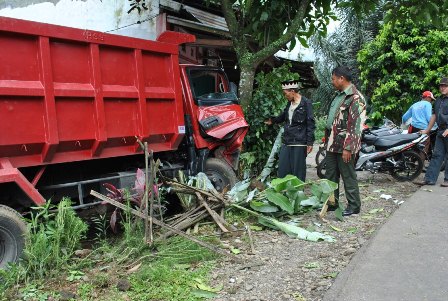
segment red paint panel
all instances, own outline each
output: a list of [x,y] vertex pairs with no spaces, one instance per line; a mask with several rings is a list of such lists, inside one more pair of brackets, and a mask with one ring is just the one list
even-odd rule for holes
[[174,101],[170,100],[151,99],[147,101],[147,115],[150,132],[150,135],[159,134],[168,134],[177,133],[178,131],[177,127],[178,125],[174,122],[167,123],[166,120],[174,121],[176,117],[176,112],[173,107],[174,105]]
[[100,61],[102,81],[104,85],[117,85],[132,86],[136,85],[135,79],[136,77],[136,72],[133,49],[116,48],[107,46],[100,46]]
[[44,114],[43,97],[16,97],[2,96],[0,99],[0,114],[1,118],[0,125],[0,146],[6,145],[36,143],[45,141]]
[[137,99],[112,99],[104,99],[104,105],[106,120],[106,130],[108,138],[125,137],[133,137],[137,132],[137,118],[138,106]]
[[89,44],[76,44],[69,41],[55,40],[51,40],[50,43],[51,60],[53,75],[53,79],[55,83],[69,83],[86,84],[91,82],[91,67],[89,61]]
[[96,129],[94,121],[94,108],[93,99],[83,98],[56,98],[56,111],[59,141],[78,141],[82,140],[95,139],[95,133]]
[[[173,71],[171,65],[171,56],[166,54],[159,54],[151,53],[147,51],[142,51],[142,59],[144,74],[144,83],[145,87],[173,87],[174,85],[172,78]],[[175,79],[179,81],[181,79]]]
[[0,67],[2,70],[0,73],[0,80],[10,80],[33,81],[40,79],[39,73],[38,56],[38,46],[36,37],[22,36],[23,35],[0,34]]

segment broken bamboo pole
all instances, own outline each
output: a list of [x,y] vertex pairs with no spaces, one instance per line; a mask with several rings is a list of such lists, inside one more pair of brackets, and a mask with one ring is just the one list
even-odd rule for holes
[[[185,238],[196,243],[201,246],[210,250],[218,254],[226,256],[231,258],[241,263],[241,259],[232,254],[225,252],[219,248],[198,239],[185,233],[162,222],[154,218],[153,223],[161,227],[168,229]],[[89,193],[99,199],[111,204],[123,210],[129,210],[133,214],[143,219],[147,218],[144,214],[132,208],[130,208],[116,201],[93,190]]]

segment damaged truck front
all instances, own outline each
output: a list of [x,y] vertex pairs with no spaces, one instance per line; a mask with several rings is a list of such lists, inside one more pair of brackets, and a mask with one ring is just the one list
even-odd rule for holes
[[33,206],[42,205],[48,200],[56,201],[65,196],[72,198],[75,208],[87,208],[99,203],[89,196],[90,189],[102,190],[102,184],[108,182],[120,187],[128,186],[134,181],[136,168],[143,166],[144,157],[137,139],[148,143],[148,147],[162,163],[164,173],[174,175],[179,169],[190,175],[205,172],[219,191],[234,184],[241,145],[248,128],[236,95],[223,71],[214,67],[191,65],[179,65],[178,49],[180,44],[195,42],[195,36],[173,32],[163,32],[156,41],[152,41],[8,18],[0,16],[0,268],[20,257],[24,244],[25,225],[20,217]]

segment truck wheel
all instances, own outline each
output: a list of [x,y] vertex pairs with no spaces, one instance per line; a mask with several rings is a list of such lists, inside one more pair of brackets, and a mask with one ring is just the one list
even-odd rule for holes
[[6,267],[8,263],[12,262],[16,262],[20,257],[23,251],[25,244],[25,235],[27,232],[27,227],[20,214],[14,210],[6,206],[0,204],[0,270]]
[[226,186],[229,190],[236,184],[237,180],[236,175],[231,167],[227,163],[220,159],[214,158],[210,158],[206,161],[205,168],[205,173],[208,177],[215,188],[218,192],[222,192]]

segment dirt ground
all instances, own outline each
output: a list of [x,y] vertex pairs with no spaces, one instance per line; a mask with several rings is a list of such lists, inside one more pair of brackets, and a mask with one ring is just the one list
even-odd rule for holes
[[[361,213],[347,218],[341,222],[336,219],[333,212],[329,212],[327,216],[328,222],[322,222],[317,216],[317,211],[300,217],[300,226],[335,236],[336,241],[332,243],[324,242],[311,242],[290,238],[282,232],[265,230],[257,232],[252,231],[255,253],[251,256],[247,237],[235,237],[223,241],[225,246],[237,248],[243,251],[238,255],[243,259],[244,263],[239,263],[223,260],[213,272],[212,276],[214,285],[223,285],[224,287],[216,301],[242,301],[249,300],[282,301],[286,300],[313,301],[322,300],[326,291],[333,283],[338,273],[342,271],[360,247],[365,244],[386,221],[391,214],[412,194],[417,190],[416,186],[409,182],[397,182],[391,176],[383,174],[373,175],[367,172],[359,172],[358,177],[362,203]],[[306,179],[317,179],[313,154],[308,159],[309,166]],[[344,202],[346,197],[342,196],[340,201]]]

